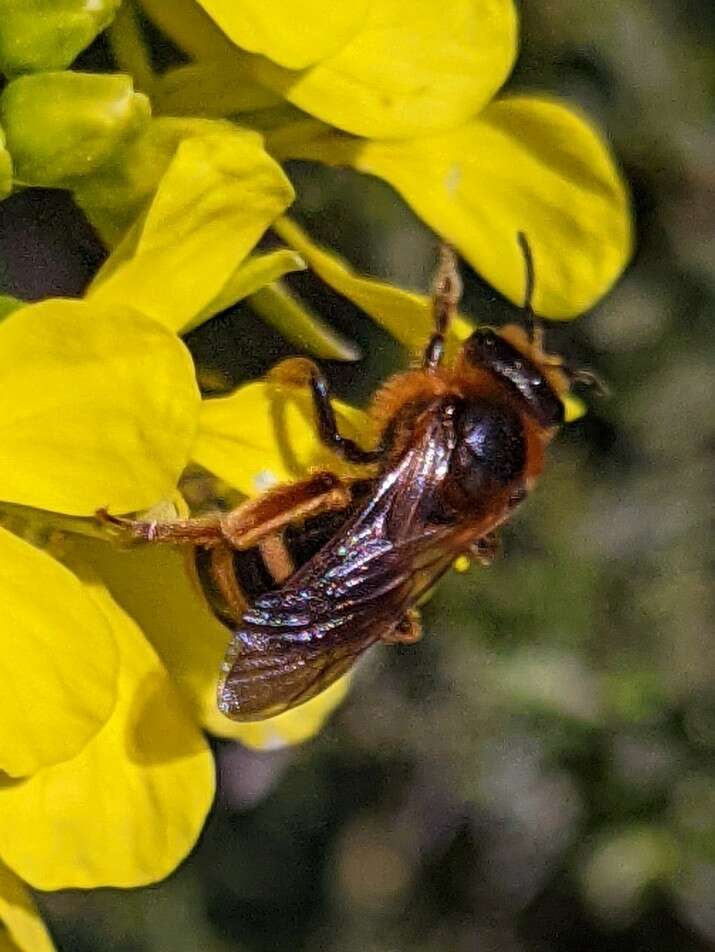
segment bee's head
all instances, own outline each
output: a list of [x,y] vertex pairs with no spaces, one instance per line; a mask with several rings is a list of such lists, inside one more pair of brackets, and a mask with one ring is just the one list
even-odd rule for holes
[[524,403],[527,410],[540,426],[547,428],[558,426],[564,420],[564,405],[561,398],[569,389],[570,383],[568,377],[552,357],[553,363],[547,362],[547,357],[529,338],[524,329],[516,325],[508,325],[498,331],[493,328],[484,327],[477,329],[465,343],[462,351],[464,360],[471,366],[488,370],[509,387]]
[[560,357],[549,354],[543,349],[543,335],[541,327],[536,325],[532,304],[534,285],[534,267],[530,246],[524,234],[519,232],[518,241],[523,254],[526,270],[526,285],[523,312],[523,325],[509,324],[497,330],[490,327],[478,328],[465,343],[462,352],[463,358],[468,365],[489,370],[521,398],[531,416],[544,428],[555,427],[564,421],[564,407],[563,398],[570,390],[572,383],[579,381],[606,390],[596,375],[584,369],[569,367]]

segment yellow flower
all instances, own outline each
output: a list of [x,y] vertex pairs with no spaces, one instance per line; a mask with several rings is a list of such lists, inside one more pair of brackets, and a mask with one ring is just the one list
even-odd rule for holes
[[[180,553],[170,551],[120,552],[108,543],[53,533],[54,528],[100,533],[92,515],[103,505],[115,512],[137,511],[174,496],[179,478],[191,460],[203,462],[247,492],[257,491],[248,474],[261,465],[275,478],[293,478],[321,456],[304,396],[268,382],[251,384],[226,399],[201,403],[193,363],[176,330],[194,326],[228,301],[302,261],[290,250],[249,257],[256,241],[294,195],[278,165],[266,155],[256,135],[221,127],[182,142],[161,177],[147,210],[107,262],[84,300],[54,299],[23,307],[14,302],[0,328],[1,411],[4,464],[0,469],[0,505],[7,528],[0,528],[0,585],[3,609],[3,690],[0,747],[0,859],[13,873],[37,888],[141,885],[165,877],[193,846],[214,795],[213,762],[201,728],[257,746],[297,742],[314,733],[345,691],[341,684],[302,711],[259,726],[231,723],[216,711],[215,686],[228,635],[194,591]],[[287,419],[291,441],[271,442],[271,421],[277,412]],[[246,449],[242,471],[236,467],[236,433]],[[200,265],[191,282],[185,278],[187,256]],[[0,876],[0,901],[12,901]],[[21,889],[8,871],[9,891]],[[359,424],[360,415],[346,407],[344,412]]]
[[[143,0],[144,9],[196,62],[151,80],[158,109],[181,110],[184,101],[211,101],[214,115],[232,115],[238,123],[264,130],[267,149],[279,159],[302,158],[332,165],[346,165],[388,181],[427,224],[456,247],[473,267],[510,300],[519,304],[523,296],[523,261],[514,237],[520,230],[528,235],[536,263],[535,310],[548,318],[571,318],[592,306],[617,279],[630,255],[632,240],[628,192],[605,142],[578,111],[545,95],[512,95],[491,101],[508,76],[516,55],[516,19],[512,0],[372,1],[361,17],[337,16],[331,0],[317,0],[305,5],[306,30],[292,31],[288,43],[277,28],[269,36],[254,28],[248,43],[245,29],[272,15],[274,22],[291,23],[294,3],[216,0],[181,0],[169,8],[159,0]],[[312,41],[312,24],[334,21],[351,36],[335,50],[322,49]],[[360,304],[354,283],[338,273],[321,276],[337,290]],[[404,324],[390,318],[391,292],[382,297],[372,292],[375,312],[386,306],[388,317],[377,317],[391,332],[398,323],[405,338]],[[295,243],[284,233],[285,240],[309,259],[306,235]],[[303,110],[275,107],[267,92]],[[141,44],[137,33],[129,40],[124,31],[124,48]],[[415,347],[421,324],[408,343]]]
[[[458,125],[485,105],[506,79],[514,61],[516,49],[516,18],[512,0],[446,0],[438,5],[431,0],[370,0],[352,4],[335,4],[327,0],[309,0],[300,4],[299,11],[285,0],[240,0],[201,0],[199,4],[184,0],[167,5],[161,0],[141,0],[145,11],[184,49],[197,60],[212,59],[234,69],[230,83],[242,72],[299,108],[332,125],[356,134],[381,138],[409,137]],[[255,30],[258,22],[271,25],[268,30]],[[293,28],[297,12],[300,18],[300,29]]]
[[[626,189],[604,143],[582,116],[547,97],[512,96],[494,100],[517,55],[513,0],[354,0],[304,0],[299,31],[294,29],[295,5],[284,0],[141,0],[144,9],[193,61],[155,76],[132,5],[121,5],[111,36],[115,55],[130,76],[43,71],[5,84],[0,104],[0,197],[15,183],[69,187],[111,252],[82,300],[50,300],[28,306],[1,296],[0,353],[2,432],[0,567],[4,641],[0,736],[0,911],[7,946],[42,951],[52,947],[19,880],[40,888],[140,885],[160,879],[174,869],[195,842],[214,794],[213,764],[202,730],[262,748],[301,741],[316,731],[345,692],[345,680],[297,710],[258,724],[235,724],[217,713],[214,690],[228,635],[193,589],[181,552],[155,547],[121,553],[104,540],[67,533],[99,534],[92,515],[101,506],[122,514],[181,499],[182,474],[194,463],[248,496],[274,481],[299,478],[312,466],[336,465],[316,438],[307,394],[272,379],[246,384],[227,396],[201,401],[192,360],[180,336],[242,299],[290,339],[319,356],[351,360],[356,350],[293,297],[280,278],[309,264],[324,281],[351,300],[413,350],[430,332],[428,297],[359,275],[283,216],[295,194],[279,162],[294,157],[347,166],[385,179],[496,288],[517,303],[523,296],[523,265],[514,236],[528,233],[537,268],[536,310],[553,318],[570,317],[593,304],[619,275],[631,249]],[[113,0],[94,17],[84,13],[65,45],[43,28],[36,49],[25,31],[38,25],[16,14],[12,45],[0,51],[6,69],[60,68],[114,13]],[[362,412],[337,403],[342,428],[357,435],[367,426]],[[256,243],[270,226],[290,248],[256,252]],[[451,347],[470,330],[462,316],[453,325]]]
[[287,337],[321,356],[354,360],[355,350],[318,318],[293,305],[277,282],[284,274],[305,268],[302,257],[288,249],[246,256],[266,228],[294,198],[293,189],[278,165],[265,151],[259,134],[220,120],[163,118],[151,119],[144,131],[116,155],[112,162],[74,185],[75,198],[113,251],[91,285],[88,297],[109,305],[131,299],[135,306],[182,334],[247,297],[253,308]]
[[[272,293],[272,282],[287,271],[305,267],[297,253],[283,249],[263,254],[249,254],[257,239],[293,199],[293,190],[278,165],[265,153],[259,135],[216,120],[156,120],[104,176],[105,189],[100,190],[93,179],[79,194],[97,223],[121,220],[115,209],[134,207],[140,194],[150,202],[114,249],[87,292],[88,303],[111,309],[126,301],[181,334],[241,299]],[[165,550],[117,552],[106,546],[85,544],[84,551],[119,600],[150,638],[200,723],[212,733],[254,744],[292,743],[313,733],[343,693],[344,687],[262,728],[231,722],[217,712],[215,698],[217,676],[227,641],[227,632],[205,607],[186,571],[182,554]],[[333,459],[317,440],[308,395],[268,380],[246,384],[229,396],[202,401],[190,458],[245,495],[253,495],[272,483],[300,478],[313,466],[335,465]],[[343,345],[324,325],[312,321],[298,328],[299,337],[326,355],[343,355]],[[363,413],[338,404],[338,413],[353,433],[364,424]],[[145,165],[148,156],[154,157],[152,189]],[[93,200],[105,195],[103,207]]]
[[[197,725],[187,715],[156,654],[94,578],[89,582],[81,565],[74,572],[46,552],[4,528],[0,530],[0,584],[2,591],[3,672],[0,762],[4,775],[0,785],[0,857],[10,869],[34,886],[47,887],[147,881],[166,875],[187,852],[201,827],[214,790],[211,757]],[[199,396],[189,352],[170,330],[126,306],[109,311],[83,301],[50,300],[16,310],[0,324],[0,368],[5,384],[2,395],[4,461],[0,492],[7,524],[35,542],[55,547],[43,527],[67,517],[90,516],[100,504],[135,509],[171,492],[187,462],[198,424]],[[173,711],[172,726],[157,733],[164,745],[149,749],[161,708]],[[100,829],[92,829],[87,805],[105,800],[95,814]],[[116,816],[124,837],[115,837],[111,819],[122,804],[127,816]],[[164,831],[156,844],[146,845],[147,831],[157,826]],[[61,812],[63,821],[51,823],[50,810]],[[128,856],[123,869],[116,861],[122,849]]]

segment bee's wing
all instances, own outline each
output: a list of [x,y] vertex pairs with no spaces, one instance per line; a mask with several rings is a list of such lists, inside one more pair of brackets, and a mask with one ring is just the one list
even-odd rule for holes
[[415,444],[380,481],[372,497],[344,528],[278,590],[259,597],[245,615],[229,646],[219,691],[219,708],[235,720],[253,720],[273,716],[318,694],[350,668],[362,652],[395,629],[410,606],[445,571],[454,557],[449,530],[428,526],[427,518],[435,488],[445,477],[454,442],[450,418],[431,420]]

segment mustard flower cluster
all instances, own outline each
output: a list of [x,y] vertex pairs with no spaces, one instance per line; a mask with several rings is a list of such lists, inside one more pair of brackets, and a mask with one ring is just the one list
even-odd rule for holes
[[[202,400],[184,334],[241,300],[287,337],[319,356],[348,359],[350,346],[295,298],[280,279],[306,266],[414,350],[430,328],[427,297],[356,273],[285,216],[296,194],[281,164],[292,157],[348,167],[382,178],[498,290],[517,303],[523,294],[523,264],[513,236],[528,232],[539,273],[535,310],[551,318],[571,318],[592,305],[618,277],[631,251],[631,226],[626,188],[604,141],[582,115],[548,96],[498,95],[517,53],[517,22],[512,0],[299,0],[92,0],[0,0],[0,68],[7,80],[0,94],[0,197],[33,185],[68,189],[110,252],[82,299],[52,299],[30,304],[0,296],[1,449],[0,484],[0,632],[4,690],[0,699],[0,916],[10,948],[45,952],[53,947],[22,882],[40,889],[141,885],[166,877],[192,848],[213,799],[214,769],[204,732],[262,747],[299,742],[314,733],[346,690],[343,682],[297,710],[259,724],[233,724],[218,714],[213,697],[227,633],[197,597],[178,552],[156,549],[120,553],[99,535],[92,515],[103,506],[119,514],[163,506],[182,513],[181,474],[197,463],[242,494],[256,493],[266,470],[277,480],[294,479],[327,459],[314,436],[307,394],[270,380],[249,382],[223,398]],[[69,68],[79,53],[106,28],[119,71],[92,74]],[[143,27],[149,19],[185,53],[188,63],[158,73],[153,66]],[[357,433],[366,425],[361,411],[339,404],[343,426]],[[286,246],[267,253],[255,247],[270,227]],[[464,338],[470,323],[460,317],[453,334]],[[277,405],[284,421],[282,438],[274,431]]]

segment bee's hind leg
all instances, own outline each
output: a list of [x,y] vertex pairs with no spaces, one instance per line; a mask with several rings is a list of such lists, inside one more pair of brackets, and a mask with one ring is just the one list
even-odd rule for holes
[[293,523],[322,513],[347,508],[351,498],[349,486],[333,473],[317,471],[298,483],[279,485],[259,496],[245,501],[232,511],[201,517],[179,520],[139,520],[112,515],[105,509],[97,510],[96,517],[121,541],[129,544],[156,543],[202,546],[208,548],[226,544],[233,549],[251,548]]
[[120,542],[133,543],[159,543],[181,545],[211,546],[219,543],[223,537],[221,515],[198,518],[178,520],[137,520],[126,517],[112,515],[105,509],[101,509],[96,512],[96,518],[113,532]]

